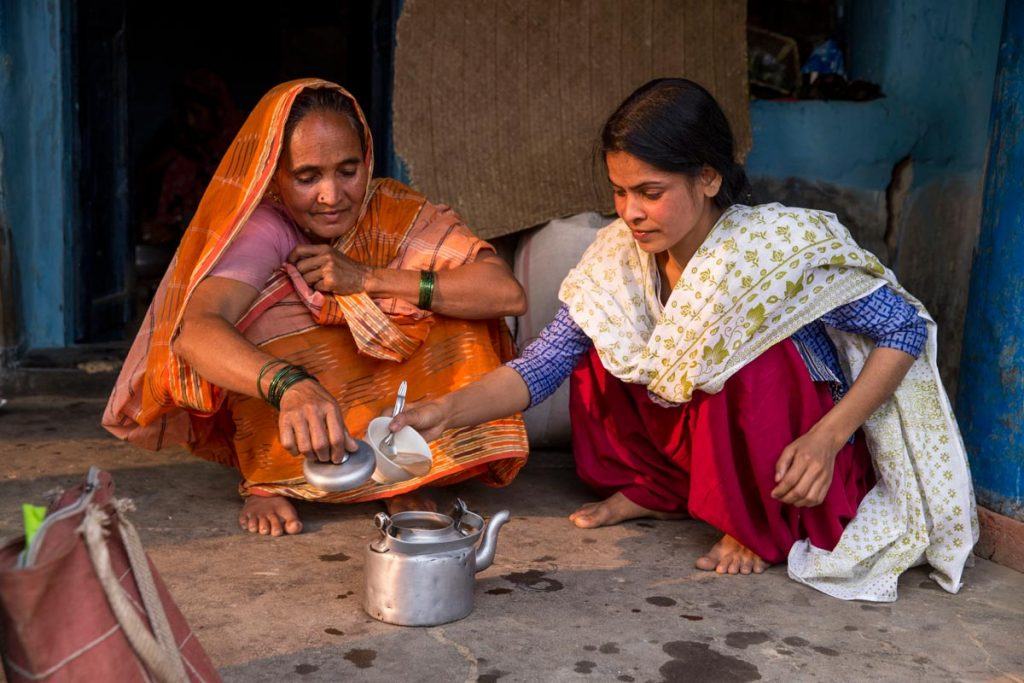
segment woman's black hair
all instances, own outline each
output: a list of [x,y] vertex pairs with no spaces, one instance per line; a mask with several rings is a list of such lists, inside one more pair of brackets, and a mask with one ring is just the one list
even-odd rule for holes
[[365,131],[359,116],[351,99],[338,90],[326,87],[319,88],[306,88],[297,95],[293,103],[284,127],[284,140],[287,145],[296,126],[307,115],[313,112],[331,112],[343,115],[348,119],[359,137],[361,150],[365,157],[366,151]]
[[706,165],[721,174],[722,184],[713,201],[721,209],[747,199],[750,190],[744,167],[735,160],[733,136],[727,119],[714,97],[699,84],[684,78],[662,78],[650,81],[629,95],[609,118],[602,129],[600,151],[605,156],[610,152],[625,152],[663,171],[681,173],[695,178]]

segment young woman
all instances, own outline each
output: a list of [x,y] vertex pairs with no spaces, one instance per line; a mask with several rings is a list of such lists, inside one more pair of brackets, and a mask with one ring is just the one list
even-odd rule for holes
[[394,180],[372,181],[372,140],[357,102],[337,84],[302,79],[273,88],[254,109],[218,167],[134,343],[104,415],[104,426],[118,436],[150,449],[181,442],[198,455],[240,469],[245,503],[238,521],[248,531],[274,535],[299,532],[302,525],[288,497],[336,503],[387,498],[395,507],[424,506],[423,501],[398,498],[428,483],[440,485],[476,476],[493,485],[509,484],[526,459],[525,431],[519,417],[497,419],[433,443],[435,462],[430,474],[393,485],[368,484],[349,493],[325,494],[303,481],[301,456],[339,462],[372,418],[394,402],[398,383],[408,379],[410,398],[453,391],[512,357],[511,344],[500,317],[524,312],[526,298],[511,272],[489,245],[475,238],[452,210],[428,203],[425,198]]
[[523,356],[455,393],[410,407],[392,427],[410,424],[430,436],[525,409],[542,401],[570,374],[574,449],[579,475],[606,499],[584,506],[570,517],[578,527],[596,527],[642,516],[679,517],[688,514],[718,528],[724,535],[695,565],[722,573],[761,573],[768,564],[788,560],[791,576],[839,597],[892,601],[899,572],[926,558],[942,587],[955,592],[976,535],[976,518],[964,451],[935,367],[934,323],[873,255],[859,248],[833,214],[772,204],[753,207],[737,204],[746,191],[745,173],[735,161],[732,134],[719,105],[701,86],[683,79],[662,79],[646,84],[626,99],[605,124],[600,140],[620,219],[603,230],[561,287],[562,309]]

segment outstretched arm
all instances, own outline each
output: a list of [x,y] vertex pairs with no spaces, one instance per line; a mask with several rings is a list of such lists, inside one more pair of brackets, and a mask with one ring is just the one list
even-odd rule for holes
[[397,431],[408,425],[420,432],[427,441],[433,441],[448,429],[475,425],[508,416],[526,409],[530,403],[530,394],[526,383],[517,371],[502,365],[470,385],[439,398],[411,404],[389,424],[390,431]]
[[462,389],[433,401],[421,402],[410,407],[392,423],[394,432],[407,424],[424,434],[428,441],[437,438],[446,429],[473,425],[507,416],[541,402],[551,395],[569,376],[582,355],[590,349],[592,343],[580,327],[572,320],[567,307],[563,305],[554,318],[541,332],[538,338],[528,345],[521,357],[491,372],[480,380]]

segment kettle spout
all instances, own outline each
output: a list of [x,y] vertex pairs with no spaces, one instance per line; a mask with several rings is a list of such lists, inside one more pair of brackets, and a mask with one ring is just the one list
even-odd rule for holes
[[487,524],[483,535],[483,539],[476,551],[475,556],[477,572],[481,571],[490,567],[493,561],[496,549],[498,534],[502,526],[509,520],[510,514],[508,510],[503,510],[493,515]]

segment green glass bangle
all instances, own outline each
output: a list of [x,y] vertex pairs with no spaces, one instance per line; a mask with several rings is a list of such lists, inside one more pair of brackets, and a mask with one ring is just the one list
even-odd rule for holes
[[279,409],[279,401],[275,401],[276,390],[280,383],[282,377],[289,370],[291,366],[287,365],[286,366],[278,370],[272,379],[268,389],[266,401],[272,406]]
[[435,272],[424,270],[421,273],[419,288],[419,295],[418,308],[425,310],[430,310],[431,306],[435,282]]
[[316,379],[301,366],[287,365],[275,374],[267,394],[267,402],[275,408],[280,409],[280,403],[285,391],[293,385],[298,382],[305,379]]
[[268,401],[268,395],[263,392],[262,387],[262,380],[267,371],[276,364],[286,364],[286,361],[279,359],[272,359],[263,364],[259,371],[257,379],[257,388],[259,396],[265,401]]
[[271,404],[274,408],[279,408],[280,400],[281,396],[280,387],[283,381],[293,373],[298,367],[288,364],[277,371],[271,381],[267,394],[267,402]]
[[283,375],[275,390],[273,398],[275,404],[279,409],[281,401],[286,390],[299,379],[308,375],[300,368],[293,366],[289,371]]
[[292,374],[282,381],[277,399],[278,405],[286,392],[295,384],[306,379],[311,379],[315,381],[315,378],[304,371]]

